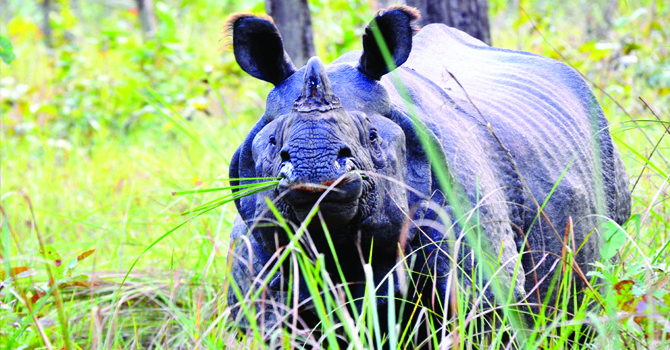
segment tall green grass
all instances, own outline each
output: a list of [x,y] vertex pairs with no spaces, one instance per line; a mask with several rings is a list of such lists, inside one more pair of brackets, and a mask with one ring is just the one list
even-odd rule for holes
[[[124,348],[267,348],[259,326],[251,336],[241,336],[232,323],[226,299],[229,237],[236,209],[218,192],[187,193],[194,189],[226,188],[230,155],[262,112],[268,87],[249,78],[239,70],[221,38],[226,16],[233,11],[263,11],[263,2],[166,1],[156,5],[162,28],[154,41],[143,41],[135,15],[126,8],[83,2],[77,10],[63,1],[54,16],[55,48],[47,49],[40,40],[38,6],[24,1],[7,0],[0,35],[11,40],[17,57],[11,66],[0,63],[1,134],[0,151],[0,205],[3,213],[0,234],[0,348]],[[623,230],[613,228],[609,237],[618,262],[603,261],[598,272],[606,285],[586,297],[605,306],[592,312],[580,304],[573,319],[564,314],[550,322],[550,308],[539,317],[537,330],[528,330],[527,348],[569,349],[567,330],[579,331],[581,323],[589,323],[600,332],[594,342],[596,348],[665,348],[668,335],[668,264],[670,205],[667,194],[670,153],[667,133],[670,100],[668,4],[642,1],[519,2],[519,6],[501,1],[490,1],[495,46],[525,50],[568,61],[590,80],[607,116],[633,185],[633,217]],[[321,260],[297,240],[284,256],[312,276],[309,287],[323,321],[320,334],[299,332],[296,325],[277,332],[270,345],[289,347],[301,344],[336,347],[341,336],[356,348],[396,347],[412,338],[417,329],[389,327],[388,339],[377,331],[395,320],[379,318],[375,299],[390,292],[367,290],[360,311],[344,306],[352,302],[346,284],[334,285]],[[365,1],[312,2],[318,54],[328,62],[347,50],[360,48],[360,31],[375,13]],[[460,348],[497,348],[504,342],[504,330],[515,331],[508,320],[499,320],[500,328],[487,330],[475,325],[488,314],[467,308],[465,296],[453,302],[459,318],[447,321],[442,329],[428,323],[429,332],[446,332],[445,342]],[[414,319],[426,319],[426,310],[408,303],[400,303]],[[213,209],[165,235],[196,213],[199,209]]]

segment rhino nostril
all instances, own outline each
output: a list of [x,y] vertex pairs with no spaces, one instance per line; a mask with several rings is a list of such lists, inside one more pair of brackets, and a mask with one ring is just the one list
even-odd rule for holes
[[280,179],[278,186],[278,188],[282,187],[286,187],[286,185],[290,182],[293,177],[293,167],[291,163],[287,162],[282,165],[282,166],[278,175]]
[[342,146],[339,151],[338,156],[341,157],[348,158],[352,156],[352,154],[350,148],[345,146]]
[[280,156],[282,160],[283,161],[289,161],[291,158],[289,152],[285,150],[283,150],[280,152]]

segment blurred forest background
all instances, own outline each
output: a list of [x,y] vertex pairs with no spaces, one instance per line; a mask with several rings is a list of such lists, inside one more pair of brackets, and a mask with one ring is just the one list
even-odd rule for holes
[[[0,122],[0,205],[2,220],[0,239],[0,346],[8,348],[131,348],[147,339],[160,339],[165,348],[192,348],[200,342],[213,348],[226,344],[224,284],[229,231],[236,210],[230,204],[170,231],[188,218],[179,214],[221,195],[173,196],[171,192],[224,186],[231,155],[264,110],[264,99],[271,86],[246,75],[236,65],[223,24],[233,12],[266,12],[263,0],[154,0],[155,26],[149,30],[134,0],[52,0],[46,17],[42,0],[0,0]],[[667,294],[670,197],[667,190],[670,167],[670,124],[670,2],[646,0],[492,0],[487,3],[493,46],[527,51],[551,57],[571,65],[585,76],[600,100],[629,173],[634,199],[633,218],[625,233],[611,239],[624,264],[611,270],[610,282],[633,280],[636,296],[653,295],[663,299]],[[309,0],[315,51],[327,64],[346,51],[360,49],[362,31],[381,4],[373,0]],[[137,262],[122,289],[119,284],[139,256]],[[641,344],[653,344],[654,336],[640,340]]]

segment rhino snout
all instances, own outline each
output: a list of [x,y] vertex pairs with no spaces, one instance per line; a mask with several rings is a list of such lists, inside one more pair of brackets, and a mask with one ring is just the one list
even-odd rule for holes
[[[312,182],[291,182],[288,177],[282,177],[277,188],[277,192],[283,199],[293,210],[299,220],[304,220],[313,207],[318,204],[321,212],[325,219],[334,223],[346,223],[352,220],[358,212],[359,199],[363,191],[363,180],[360,174],[353,172],[347,172],[337,178],[316,183]],[[287,166],[287,171],[290,171],[291,166]]]

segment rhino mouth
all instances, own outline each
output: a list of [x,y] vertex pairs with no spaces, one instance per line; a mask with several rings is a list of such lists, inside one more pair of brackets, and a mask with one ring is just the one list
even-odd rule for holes
[[357,172],[350,171],[335,179],[325,181],[321,183],[300,182],[292,183],[286,178],[282,178],[278,185],[277,190],[284,200],[292,209],[298,220],[304,221],[314,206],[318,205],[321,213],[328,224],[345,224],[351,221],[356,215],[358,211],[359,201],[363,193],[364,181],[361,175]]

